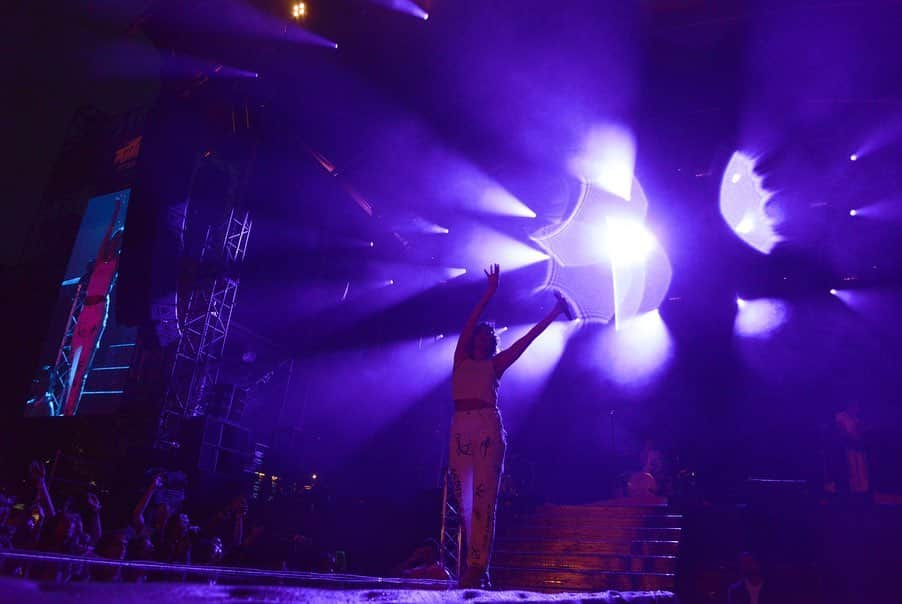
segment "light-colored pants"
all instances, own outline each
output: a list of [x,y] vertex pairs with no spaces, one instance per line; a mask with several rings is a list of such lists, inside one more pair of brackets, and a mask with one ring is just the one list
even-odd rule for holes
[[494,535],[495,511],[506,446],[506,438],[497,407],[472,411],[458,411],[454,413],[451,423],[449,465],[452,489],[461,508],[462,524],[467,544],[466,560],[469,567],[487,568],[490,560]]

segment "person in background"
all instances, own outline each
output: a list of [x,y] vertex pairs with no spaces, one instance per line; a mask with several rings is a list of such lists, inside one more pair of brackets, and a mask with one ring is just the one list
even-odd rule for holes
[[849,492],[854,495],[864,495],[870,492],[869,466],[864,437],[866,428],[861,415],[861,404],[857,401],[850,401],[844,409],[835,415],[835,423],[844,452],[847,479]]
[[[166,501],[161,501],[151,506],[154,496],[164,487],[164,479],[162,474],[157,474],[151,481],[145,493],[136,506],[132,514],[131,525],[137,535],[147,534],[156,548],[162,539],[163,532],[172,513],[172,509]],[[150,506],[150,514],[146,513]],[[146,514],[149,518],[145,519]]]
[[207,524],[204,531],[206,535],[220,538],[220,547],[224,549],[227,555],[243,545],[245,534],[245,526],[248,510],[248,503],[244,496],[239,495],[234,498],[225,508],[214,516]]
[[730,586],[728,592],[728,604],[767,604],[773,601],[769,590],[765,588],[760,562],[752,552],[741,552],[738,557],[738,566],[740,574],[740,580]]

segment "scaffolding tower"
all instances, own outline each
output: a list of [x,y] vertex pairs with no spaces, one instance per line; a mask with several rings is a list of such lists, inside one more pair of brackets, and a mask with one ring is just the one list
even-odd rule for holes
[[222,227],[215,229],[209,226],[200,261],[202,273],[190,295],[184,316],[179,318],[181,335],[177,345],[164,398],[156,446],[162,448],[179,447],[178,431],[183,419],[205,414],[206,396],[219,377],[218,362],[222,357],[237,296],[240,281],[237,275],[238,266],[244,259],[252,225],[249,213],[232,209]]
[[446,471],[444,475],[442,501],[441,523],[439,543],[440,550],[439,554],[441,562],[450,575],[453,581],[460,579],[463,549],[463,533],[462,528],[463,518],[451,486],[451,479],[450,471]]
[[69,380],[72,364],[71,353],[71,343],[85,299],[85,287],[80,280],[76,288],[67,318],[63,335],[53,366],[49,369],[47,390],[44,394],[51,416],[58,416],[62,411],[62,406],[68,392]]

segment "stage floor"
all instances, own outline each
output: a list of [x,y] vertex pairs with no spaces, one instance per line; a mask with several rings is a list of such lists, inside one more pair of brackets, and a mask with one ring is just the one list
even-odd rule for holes
[[116,561],[95,557],[83,557],[12,550],[0,552],[0,561],[8,569],[19,568],[22,577],[34,576],[32,572],[67,569],[62,576],[96,577],[99,573],[136,572],[152,580],[140,583],[75,580],[66,582],[36,581],[26,578],[0,577],[0,601],[26,604],[51,601],[84,603],[105,602],[172,604],[176,602],[310,602],[338,603],[379,602],[437,603],[442,602],[626,602],[641,604],[677,602],[671,592],[641,592],[543,593],[521,590],[492,591],[456,588],[455,584],[446,580],[378,577],[351,574],[269,570],[221,566],[165,564],[150,562]]
[[351,589],[316,587],[256,586],[238,586],[180,583],[111,584],[97,583],[38,583],[22,579],[3,578],[0,582],[0,591],[3,595],[3,601],[25,604],[52,602],[95,603],[117,602],[125,604],[151,602],[170,604],[180,602],[309,602],[335,603],[392,602],[426,604],[452,602],[626,602],[641,604],[676,602],[676,598],[670,592],[611,592],[547,594],[523,591],[492,591],[451,589],[443,590],[410,588],[395,586],[385,588]]

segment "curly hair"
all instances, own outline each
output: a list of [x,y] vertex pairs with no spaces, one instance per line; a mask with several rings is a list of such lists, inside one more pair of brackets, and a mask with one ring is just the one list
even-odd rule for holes
[[476,334],[480,331],[486,331],[491,337],[493,344],[491,354],[495,354],[499,347],[500,341],[495,331],[493,323],[481,322],[474,327],[473,336],[470,340],[468,353],[472,356],[474,352],[475,338]]

